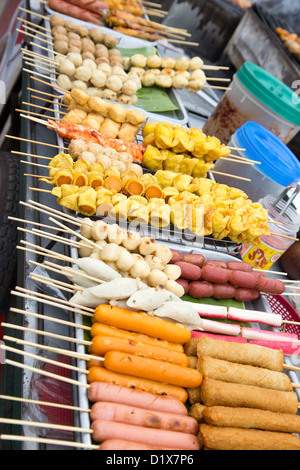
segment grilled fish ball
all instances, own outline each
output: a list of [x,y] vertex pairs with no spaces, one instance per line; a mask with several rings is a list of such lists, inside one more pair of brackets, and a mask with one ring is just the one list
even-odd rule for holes
[[148,68],[159,68],[161,66],[162,60],[158,55],[154,54],[149,56],[148,56],[147,60],[147,64],[146,64]]
[[108,47],[109,48],[113,48],[117,46],[118,42],[118,38],[112,34],[108,33],[105,33],[103,36],[103,41],[104,45]]
[[75,66],[76,67],[78,67],[82,65],[82,58],[81,54],[72,52],[68,52],[67,57],[67,59],[71,61]]
[[72,82],[69,76],[68,76],[64,74],[59,74],[57,78],[57,85],[61,88],[67,91],[71,90],[72,88]]
[[69,50],[69,45],[67,41],[57,40],[58,41],[54,41],[53,46],[54,50],[59,53],[65,55]]
[[53,14],[50,18],[50,22],[51,28],[55,27],[56,26],[64,26],[65,21],[63,17],[61,15],[57,14]]
[[61,73],[71,77],[74,75],[76,69],[74,63],[70,61],[70,60],[66,58],[61,63],[58,68],[59,73]]
[[101,43],[103,40],[103,32],[100,28],[96,27],[90,29],[89,34],[90,38],[96,43]]

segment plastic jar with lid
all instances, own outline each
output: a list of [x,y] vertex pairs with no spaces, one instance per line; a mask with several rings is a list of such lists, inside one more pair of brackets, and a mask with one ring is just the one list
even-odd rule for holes
[[254,267],[267,270],[271,268],[273,265],[294,242],[293,238],[295,238],[299,230],[300,224],[300,216],[297,211],[293,206],[289,206],[283,214],[279,212],[285,208],[286,201],[282,200],[274,207],[276,199],[275,195],[268,195],[259,201],[264,208],[268,210],[270,223],[268,224],[270,229],[271,235],[264,235],[260,237],[261,242],[259,245],[247,246],[245,245],[241,253],[243,260],[248,262],[254,266]]
[[224,144],[228,144],[232,135],[239,128],[247,121],[253,121],[259,123],[278,137],[283,143],[288,143],[298,132],[300,128],[300,100],[293,90],[267,71],[253,63],[246,62],[235,74],[227,92],[225,93],[213,112],[204,125],[203,130],[207,135],[212,135],[218,137]]
[[233,180],[230,175],[234,175],[242,178],[234,180],[234,185],[245,192],[250,199],[255,202],[269,194],[278,195],[287,187],[292,183],[300,182],[300,163],[298,159],[290,149],[279,139],[271,132],[259,124],[252,122],[247,122],[240,127],[231,138],[229,146],[244,149],[242,150],[235,150],[234,154],[248,160],[248,164],[224,159],[220,159],[216,161],[214,169],[217,173],[214,177],[217,182],[232,186]]

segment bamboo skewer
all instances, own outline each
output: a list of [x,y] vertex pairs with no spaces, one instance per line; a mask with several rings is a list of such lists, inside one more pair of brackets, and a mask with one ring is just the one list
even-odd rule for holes
[[31,94],[31,98],[34,99],[35,99],[46,102],[50,104],[55,104],[60,106],[61,107],[68,108],[68,105],[65,104],[60,102],[60,103],[53,101],[40,97],[32,95]]
[[59,64],[56,60],[44,55],[35,52],[27,49],[21,48],[22,53],[31,57],[33,57],[42,61],[45,62],[51,63],[54,67],[54,65],[59,65]]
[[28,13],[32,15],[36,16],[42,19],[46,20],[50,22],[50,18],[46,16],[42,15],[30,10],[24,8],[20,6],[19,5],[18,9],[26,13]]
[[[18,112],[22,113],[26,113],[32,116],[36,116],[41,117],[48,118],[55,121],[59,121],[59,119],[51,116],[48,116],[44,114],[37,113],[30,111],[22,109],[17,109],[16,107],[15,111]],[[53,110],[48,110],[48,111],[52,112],[56,112]],[[20,115],[22,115],[21,113]]]
[[61,285],[62,283],[59,281],[54,281],[45,276],[40,275],[31,273],[29,275],[30,279],[39,283],[45,284],[52,287],[59,289],[72,294],[73,294],[80,289],[66,287]]
[[[51,161],[52,159],[52,157],[49,157],[38,155],[27,153],[15,151],[11,151],[12,154],[20,155],[25,156],[29,156],[35,158],[43,159],[44,160]],[[25,162],[28,163],[30,162]]]
[[[11,220],[24,223],[24,224],[35,225],[52,230],[53,230],[57,231],[57,227],[45,224],[44,224],[37,222],[25,219],[17,218],[12,216],[8,216],[8,220]],[[60,229],[60,231],[64,231],[62,230]]]
[[[38,37],[37,36],[36,34],[32,34],[25,30],[25,35],[30,36],[28,37],[34,38],[44,43],[52,46],[53,45],[53,41],[49,41],[46,39]],[[24,30],[18,29],[17,27],[16,31],[23,33],[24,33]],[[35,44],[37,47],[41,47],[39,45]]]
[[[71,447],[92,450],[97,450],[101,447],[97,445],[89,445],[82,443],[75,442],[49,438],[35,437],[17,435],[1,434],[0,437],[1,440],[17,441],[26,442],[31,442],[44,444],[55,445],[60,445],[66,447]],[[16,364],[11,364],[14,365]]]
[[0,395],[0,399],[15,401],[28,404],[35,404],[41,406],[46,406],[59,408],[83,412],[90,413],[91,410],[76,406],[58,403],[45,401],[26,398],[12,396],[10,395]]
[[56,299],[55,297],[44,294],[26,289],[22,287],[16,286],[15,291],[12,291],[12,294],[17,295],[23,296],[24,297],[25,296],[20,294],[31,295],[38,297],[38,301],[40,299],[44,300],[48,300],[53,303],[53,298],[55,302],[55,303],[59,305],[61,309],[62,308],[65,307],[69,308],[69,306],[76,309],[83,310],[80,312],[77,311],[77,313],[87,314],[85,312],[94,314],[94,309],[87,307],[71,302],[67,300],[60,299]]
[[16,362],[9,359],[5,359],[5,363],[16,367],[25,369],[38,374],[40,375],[44,375],[48,377],[63,381],[73,385],[80,386],[85,388],[89,388],[89,385],[85,383],[62,376],[40,369],[26,365],[25,364]]
[[29,21],[29,20],[19,17],[17,17],[17,20],[19,20],[25,23],[35,27],[36,28],[41,29],[43,31],[48,31],[48,29],[40,25]]
[[63,115],[66,115],[66,113],[61,111],[57,111],[53,109],[53,110],[49,108],[40,106],[41,105],[31,104],[33,103],[22,102],[22,104],[32,107],[37,108],[48,111],[56,113],[54,112],[56,112]]
[[271,235],[282,237],[288,239],[295,241],[299,241],[299,239],[294,237],[288,236],[286,235],[273,232],[270,232]]
[[[19,345],[27,346],[32,347],[37,347],[46,351],[58,353],[58,348],[44,345],[38,344],[17,338],[5,335],[4,334],[3,339],[4,341],[8,341],[13,342]],[[61,348],[59,348],[59,353],[66,356],[71,357],[74,359],[76,359],[88,362],[92,359],[99,360],[99,357],[97,356],[88,355],[83,353],[79,353]]]
[[[24,26],[25,31],[28,30],[33,32],[48,39],[53,39],[51,34],[45,33],[36,29],[35,29],[27,25],[29,24],[33,24],[35,23],[31,23],[25,20],[22,21],[25,23]],[[37,24],[36,26],[38,26]]]
[[[28,139],[24,139],[19,137],[9,135],[5,135],[6,138],[10,138],[24,142],[33,143],[39,145],[44,145],[49,147],[61,149],[65,149],[65,147],[52,144],[47,143],[45,142],[41,142]],[[12,153],[14,153],[13,150]]]
[[[40,69],[53,74],[56,75],[60,74],[54,70],[48,69],[40,65],[37,65],[36,62],[35,64],[33,59],[33,63],[27,61],[26,63],[25,61],[25,65],[33,66],[38,69]],[[26,60],[28,60],[27,58]]]
[[80,221],[76,218],[68,214],[62,214],[62,212],[32,200],[30,200],[26,203],[20,200],[20,204],[34,209],[46,214],[53,216],[55,214],[56,217],[64,220],[70,222],[79,227],[82,225]]
[[[0,349],[7,351],[8,351],[36,360],[41,360],[46,363],[53,365],[58,365],[63,368],[85,374],[86,374],[87,376],[88,372],[86,369],[79,368],[79,367],[68,364],[47,358],[46,357],[23,351],[17,348],[15,348],[1,344]],[[0,423],[2,418],[0,416]]]

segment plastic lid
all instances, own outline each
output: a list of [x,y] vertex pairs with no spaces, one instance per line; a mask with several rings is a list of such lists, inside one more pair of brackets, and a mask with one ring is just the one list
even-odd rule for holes
[[271,132],[259,124],[252,122],[247,122],[237,130],[235,134],[239,146],[246,149],[245,153],[249,159],[262,162],[259,164],[255,164],[256,169],[275,182],[285,187],[294,182],[300,182],[300,164],[297,158],[286,145]]
[[246,61],[243,66],[237,71],[236,76],[245,87],[258,99],[266,106],[288,121],[300,127],[300,99],[293,99],[294,91],[270,73],[255,64]]

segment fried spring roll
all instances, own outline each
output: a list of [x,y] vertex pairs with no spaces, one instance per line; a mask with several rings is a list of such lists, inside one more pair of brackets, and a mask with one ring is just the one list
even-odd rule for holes
[[[199,358],[204,355],[219,359],[227,360],[227,361],[256,366],[280,372],[283,370],[284,358],[283,351],[270,349],[266,347],[259,346],[246,343],[236,343],[213,339],[205,336],[198,339],[197,348],[197,354]],[[186,354],[190,355],[187,351]]]
[[[251,429],[250,428],[270,431],[292,433],[300,433],[300,416],[283,413],[273,412],[266,410],[261,410],[249,408],[238,408],[218,406],[214,406],[210,407],[204,407],[201,414],[202,420],[207,424],[228,427],[244,428]],[[191,410],[197,405],[193,405],[190,412],[190,415],[198,420],[197,409]]]
[[217,426],[213,426],[203,423],[200,426],[199,436],[198,437],[200,442],[206,449],[215,450],[300,450],[300,439],[296,436],[292,434],[259,430],[253,430],[231,427],[226,428]]
[[190,409],[189,415],[197,420],[199,423],[204,421],[204,411],[206,408],[203,404],[197,403],[196,403],[192,405]]
[[201,387],[201,402],[207,406],[215,406],[246,407],[290,414],[297,414],[298,406],[298,400],[296,392],[287,392],[267,389],[249,385],[230,383],[225,382],[208,378],[204,378]]
[[205,377],[232,383],[252,385],[275,390],[288,391],[293,391],[292,383],[288,375],[282,372],[273,371],[265,368],[241,364],[218,359],[207,356],[202,356],[198,359],[197,368],[201,374]]

